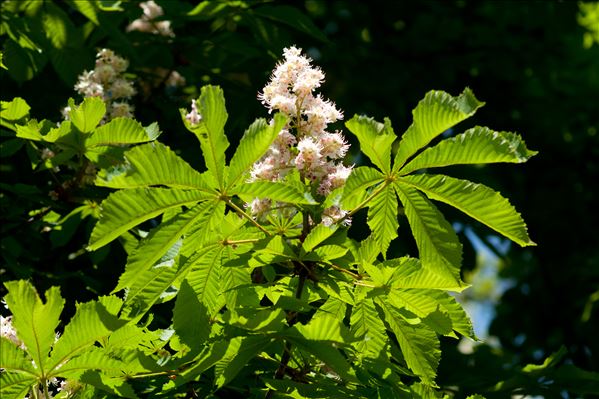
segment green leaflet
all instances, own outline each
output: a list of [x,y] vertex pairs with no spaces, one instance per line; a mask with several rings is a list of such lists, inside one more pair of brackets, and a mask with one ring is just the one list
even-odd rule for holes
[[352,382],[357,383],[358,381],[355,375],[355,372],[350,364],[344,356],[339,351],[336,344],[325,341],[308,340],[299,337],[289,336],[288,339],[295,345],[303,351],[311,354],[322,361],[344,380],[347,382]]
[[25,100],[19,97],[14,97],[10,102],[6,101],[0,101],[0,118],[5,120],[12,121],[17,121],[29,115],[30,107]]
[[349,332],[343,322],[347,306],[344,302],[335,298],[329,297],[325,303],[317,310],[308,323],[304,325],[299,324],[295,327],[304,338],[308,340],[323,341],[333,341],[344,345],[350,341]]
[[473,115],[479,107],[484,106],[483,102],[478,101],[470,89],[466,88],[458,97],[454,97],[442,91],[431,91],[426,94],[424,99],[420,101],[416,108],[412,111],[413,119],[413,123],[403,135],[396,154],[393,167],[394,172],[398,171],[405,163],[409,158],[440,134],[449,128]]
[[386,174],[390,171],[391,146],[396,138],[388,118],[385,118],[384,123],[377,122],[373,119],[368,117],[355,115],[353,118],[346,122],[346,127],[358,138],[362,152],[368,156],[373,163],[377,166]]
[[408,367],[428,385],[435,385],[436,370],[438,366],[441,354],[439,341],[436,334],[427,327],[421,324],[412,325],[405,321],[398,311],[379,299],[377,299],[377,303],[382,309],[385,316],[385,320],[396,337]]
[[215,383],[217,387],[221,387],[225,385],[229,382],[248,364],[249,360],[253,358],[261,352],[267,350],[274,339],[260,336],[249,336],[247,337],[237,337],[230,340],[226,351],[223,357],[215,365]]
[[310,252],[317,246],[334,234],[338,227],[337,225],[327,226],[319,224],[311,230],[302,243],[302,247],[306,252]]
[[221,87],[208,85],[201,88],[201,94],[197,101],[198,112],[201,116],[200,122],[196,125],[191,125],[185,118],[186,110],[180,109],[183,121],[188,130],[195,134],[199,141],[207,168],[215,178],[220,188],[224,188],[225,151],[228,147],[229,143],[224,133],[224,127],[228,117],[225,106],[225,101],[223,92]]
[[10,372],[10,371],[0,373],[0,394],[3,399],[23,399],[32,386],[34,386],[37,382],[36,378],[26,374]]
[[342,203],[345,209],[351,209],[356,207],[364,197],[365,193],[368,188],[384,181],[384,175],[379,171],[371,167],[361,166],[363,167],[354,168],[346,182],[343,189]]
[[369,205],[367,222],[372,232],[372,236],[378,246],[378,250],[385,255],[391,241],[397,237],[397,231],[399,224],[397,217],[398,215],[398,203],[395,191],[391,185],[387,185],[377,196],[373,198]]
[[131,287],[134,282],[139,281],[140,274],[146,271],[158,262],[163,255],[185,234],[201,219],[205,222],[208,213],[212,211],[214,207],[213,203],[207,201],[195,206],[186,212],[180,213],[166,222],[162,223],[145,238],[136,249],[128,258],[124,273],[120,276],[118,284],[113,293],[127,287]]
[[385,327],[376,309],[372,300],[365,298],[356,302],[352,309],[350,321],[351,331],[358,340],[353,344],[359,357],[363,357],[376,359],[380,356],[387,344],[388,340],[387,336],[385,332]]
[[199,190],[188,190],[160,188],[140,188],[136,189],[118,191],[112,194],[102,202],[102,216],[92,232],[88,249],[95,250],[107,244],[136,225],[163,213],[168,209],[183,206],[190,206],[209,199],[214,196]]
[[525,162],[538,152],[529,150],[519,134],[507,132],[497,132],[485,127],[477,126],[449,139],[445,139],[435,146],[428,148],[399,170],[400,175],[404,175],[416,170],[458,164],[478,164],[504,162],[517,163]]
[[31,360],[25,351],[3,336],[0,336],[0,365],[8,371],[22,372],[25,377],[31,378],[39,373],[33,366]]
[[427,268],[423,267],[421,262],[418,258],[402,257],[403,258],[392,259],[388,260],[376,266],[385,270],[385,275],[389,277],[383,284],[392,289],[406,289],[410,288],[461,291],[467,288],[467,285],[457,286],[453,280],[449,281],[433,271]]
[[72,109],[69,113],[69,118],[73,125],[83,133],[89,133],[95,128],[102,119],[106,111],[105,103],[99,97],[87,97],[77,108],[72,100],[69,101],[69,105]]
[[[60,365],[69,359],[79,355],[83,355],[89,351],[89,347],[102,338],[107,337],[111,332],[115,331],[126,323],[124,320],[119,320],[116,315],[121,301],[113,297],[105,297],[97,301],[93,301],[77,305],[77,311],[54,346],[49,362],[55,376],[60,375],[63,369]],[[99,363],[97,368],[100,368],[101,363]]]
[[143,143],[156,140],[160,132],[156,125],[145,128],[138,122],[133,119],[122,117],[118,117],[103,125],[95,129],[91,135],[86,139],[85,144],[86,148],[90,149],[99,146],[119,146],[129,144]]
[[206,308],[208,313],[211,317],[218,313],[224,304],[224,299],[221,293],[221,286],[222,260],[224,247],[218,244],[208,246],[199,252],[197,256],[189,260],[191,270],[187,275],[186,279],[188,283],[193,289],[198,299]]
[[242,138],[237,149],[230,162],[230,166],[228,172],[228,183],[229,187],[233,187],[241,178],[245,176],[251,166],[264,155],[273,141],[277,138],[278,134],[287,122],[285,114],[277,113],[271,125],[265,119],[258,119],[247,129]]
[[458,290],[464,285],[460,278],[460,271],[462,256],[462,247],[456,234],[451,226],[435,206],[431,203],[421,194],[413,188],[399,182],[394,184],[397,193],[402,203],[418,248],[423,267],[436,274],[451,286]]
[[135,188],[151,186],[165,186],[177,188],[206,190],[204,191],[212,192],[212,184],[208,174],[201,174],[194,169],[186,162],[174,153],[168,146],[156,141],[156,142],[140,145],[128,150],[124,155],[128,164],[118,166],[108,170],[100,170],[95,185],[114,188]]
[[425,193],[429,198],[446,203],[458,209],[522,246],[536,245],[528,236],[525,223],[521,216],[509,202],[497,192],[483,185],[442,175],[434,175],[420,174],[401,178],[400,182],[412,186]]
[[176,292],[175,282],[184,275],[188,268],[188,262],[182,264],[178,257],[183,242],[179,240],[170,248],[157,264],[150,268],[140,272],[129,288],[123,308],[122,313],[123,317],[130,319],[141,318],[153,304],[171,299]]
[[65,302],[60,295],[59,287],[53,287],[47,290],[45,294],[46,303],[41,300],[33,286],[27,280],[5,282],[8,293],[4,298],[13,315],[13,325],[18,332],[18,336],[23,342],[41,374],[47,373],[47,358],[55,338],[55,330],[59,323],[59,318]]
[[297,204],[306,204],[311,205],[317,203],[308,192],[303,193],[294,186],[280,182],[257,181],[255,182],[242,184],[233,190],[230,194],[234,194],[254,198],[268,198],[272,200]]

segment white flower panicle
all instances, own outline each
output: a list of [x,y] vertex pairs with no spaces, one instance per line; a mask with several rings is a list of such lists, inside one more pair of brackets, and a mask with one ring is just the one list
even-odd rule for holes
[[143,12],[141,17],[133,21],[126,28],[127,31],[138,31],[148,33],[156,34],[167,37],[174,37],[175,35],[171,27],[171,22],[167,20],[159,21],[154,20],[164,15],[164,12],[161,6],[160,6],[152,0],[143,2],[138,5],[142,8]]
[[[264,180],[274,181],[282,180],[290,170],[296,169],[304,180],[309,182],[318,194],[324,196],[343,185],[352,171],[352,167],[343,165],[342,160],[350,147],[340,131],[331,132],[327,131],[328,125],[342,119],[344,114],[332,102],[313,92],[324,83],[325,76],[321,69],[311,66],[311,59],[301,54],[301,49],[291,47],[284,49],[284,60],[277,64],[268,83],[257,97],[271,112],[277,111],[287,115],[289,121],[263,158],[255,163],[250,173],[249,181]],[[328,209],[332,216],[327,216],[327,223],[344,217],[338,215],[342,210],[337,207]],[[247,206],[256,217],[254,201]],[[345,224],[350,219],[344,219]],[[294,131],[295,135],[289,132]]]
[[[75,90],[84,97],[100,97],[105,102],[107,111],[104,122],[117,117],[133,117],[133,106],[126,102],[129,99],[135,95],[136,91],[131,81],[123,77],[123,74],[129,66],[129,62],[125,59],[117,55],[111,49],[101,49],[96,56],[96,64],[94,70],[90,71],[84,71],[79,77],[78,81],[75,86]],[[69,107],[65,107],[62,112],[66,120],[68,117]]]

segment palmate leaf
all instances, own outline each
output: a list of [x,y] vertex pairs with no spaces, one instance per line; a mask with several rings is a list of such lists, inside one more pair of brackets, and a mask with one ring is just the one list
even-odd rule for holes
[[278,113],[275,116],[271,125],[265,119],[258,119],[247,129],[242,138],[236,151],[231,160],[228,172],[228,184],[231,188],[247,173],[249,169],[257,160],[261,158],[278,135],[281,130],[286,123],[286,118],[284,114]]
[[139,280],[140,274],[148,270],[159,261],[162,256],[188,231],[200,220],[207,218],[214,205],[212,202],[207,201],[193,207],[187,211],[179,214],[165,222],[162,223],[154,230],[149,235],[128,258],[124,273],[120,277],[117,287],[112,291],[115,292],[130,286]]
[[102,119],[106,111],[106,106],[100,97],[88,97],[77,107],[72,100],[69,100],[69,105],[71,109],[69,113],[69,119],[75,127],[84,133],[89,133],[95,128]]
[[538,152],[528,150],[520,135],[508,132],[497,132],[485,127],[476,126],[456,136],[442,141],[434,147],[428,148],[399,170],[399,174],[404,175],[416,170],[427,168],[442,167],[457,164],[478,164],[503,162],[514,163],[524,163]]
[[442,175],[434,175],[420,174],[401,178],[400,182],[418,189],[424,193],[431,199],[446,203],[458,209],[522,246],[535,245],[528,235],[526,226],[521,216],[506,198],[502,197],[499,193],[483,185]]
[[411,325],[398,313],[398,311],[381,300],[377,299],[377,303],[382,309],[385,316],[385,320],[396,337],[408,367],[428,385],[435,385],[436,372],[439,362],[441,354],[439,341],[435,332],[422,324]]
[[374,165],[378,166],[382,171],[386,173],[390,171],[391,145],[395,141],[396,137],[391,126],[389,119],[385,118],[384,124],[367,117],[355,115],[353,118],[346,122],[346,127],[358,138],[362,152],[368,156]]
[[199,138],[202,151],[207,168],[212,174],[221,188],[224,186],[225,151],[228,147],[229,143],[224,133],[224,127],[228,117],[225,106],[225,101],[223,92],[221,88],[217,86],[206,85],[201,88],[201,94],[197,102],[198,113],[201,115],[201,121],[196,125],[192,125],[186,120],[185,115],[187,111],[180,109],[185,126]]
[[316,204],[310,193],[303,193],[294,186],[280,182],[256,181],[257,182],[247,183],[242,185],[233,190],[231,194],[242,195],[254,198],[268,198],[272,200],[297,204]]
[[389,185],[384,188],[382,192],[371,201],[369,205],[367,222],[372,232],[372,237],[378,245],[379,250],[385,255],[391,241],[397,237],[397,230],[399,226],[398,217],[398,202],[393,186]]
[[160,133],[156,125],[145,128],[138,122],[133,119],[122,117],[118,117],[99,127],[86,139],[85,144],[86,148],[90,149],[99,146],[117,146],[131,144],[143,143],[155,140]]
[[113,297],[103,297],[98,301],[93,301],[77,305],[76,313],[65,328],[63,333],[54,346],[49,362],[50,367],[53,371],[54,375],[60,374],[62,369],[61,365],[67,360],[83,353],[88,352],[90,348],[94,343],[102,338],[106,337],[112,332],[123,326],[127,322],[119,319],[116,315],[121,303],[120,299]]
[[471,90],[467,88],[458,97],[454,97],[442,91],[431,91],[426,94],[424,99],[420,101],[416,108],[412,111],[413,119],[413,123],[403,135],[396,154],[393,167],[394,172],[398,171],[412,155],[429,143],[436,137],[449,128],[473,115],[477,109],[485,104],[476,99]]
[[99,186],[115,188],[137,188],[151,186],[165,186],[179,188],[204,190],[211,192],[212,183],[208,175],[199,173],[186,162],[174,153],[168,146],[157,141],[152,143],[139,145],[127,151],[124,155],[127,163],[108,170],[101,170],[94,184]]
[[102,202],[102,216],[92,232],[88,249],[95,250],[107,244],[133,227],[147,220],[157,216],[169,209],[181,206],[190,206],[214,197],[214,195],[200,190],[189,190],[158,188],[140,188],[136,189],[118,191],[109,195],[107,199]]
[[399,182],[394,184],[398,196],[404,206],[406,215],[416,242],[423,267],[438,275],[449,286],[453,286],[453,290],[459,291],[463,289],[465,284],[460,280],[460,271],[462,256],[462,247],[456,234],[451,226],[435,206],[420,193],[410,186]]
[[4,298],[13,315],[13,324],[19,338],[25,345],[29,354],[43,375],[47,370],[47,358],[55,338],[55,330],[58,325],[60,315],[64,305],[64,300],[60,295],[59,287],[52,287],[45,292],[46,303],[42,302],[35,289],[30,282],[24,280],[5,282],[8,293]]
[[356,302],[352,309],[350,321],[351,331],[358,340],[352,344],[356,350],[359,357],[365,357],[374,359],[378,358],[387,344],[388,339],[385,333],[385,327],[371,299],[364,298]]

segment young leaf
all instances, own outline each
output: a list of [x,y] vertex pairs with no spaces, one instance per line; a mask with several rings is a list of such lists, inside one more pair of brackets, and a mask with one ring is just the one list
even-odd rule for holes
[[397,215],[398,215],[398,201],[393,187],[389,185],[383,189],[383,191],[371,201],[369,205],[367,222],[372,232],[372,236],[378,245],[379,250],[385,255],[391,241],[397,237],[397,230],[399,226]]
[[482,102],[478,101],[470,89],[466,88],[458,97],[454,97],[442,91],[431,91],[426,94],[424,99],[420,101],[416,108],[412,111],[413,117],[413,123],[403,135],[399,145],[398,151],[395,157],[393,168],[394,172],[399,170],[409,158],[440,134],[449,128],[473,115],[478,108],[485,104]]
[[418,248],[423,267],[428,269],[436,274],[450,285],[459,288],[464,285],[460,278],[460,271],[462,256],[462,247],[456,234],[451,226],[435,206],[431,203],[420,193],[413,188],[402,183],[395,183],[394,186],[399,197],[404,206],[407,217]]
[[257,181],[256,182],[248,183],[242,185],[233,190],[231,194],[251,196],[255,198],[268,198],[274,201],[279,201],[297,204],[317,204],[309,193],[303,193],[293,186],[281,182]]
[[166,222],[162,223],[152,232],[150,236],[143,240],[139,246],[128,258],[125,271],[119,278],[119,282],[113,293],[127,287],[131,287],[134,282],[138,281],[141,274],[148,270],[158,262],[163,255],[199,220],[207,217],[209,212],[213,209],[213,203],[209,202],[205,202],[195,206],[189,210],[179,214]]
[[391,147],[396,138],[390,123],[389,119],[385,118],[384,124],[367,117],[355,115],[353,118],[346,122],[346,127],[358,138],[362,152],[367,155],[374,164],[385,173],[390,172],[390,165]]
[[247,173],[249,169],[257,160],[261,158],[268,149],[271,144],[277,137],[286,122],[285,114],[277,113],[274,118],[272,124],[267,123],[265,119],[258,119],[246,130],[232,159],[231,160],[228,175],[228,186],[232,187]]
[[136,225],[163,213],[168,209],[183,206],[190,206],[196,203],[210,199],[212,195],[200,190],[188,190],[157,188],[139,188],[141,189],[124,190],[113,193],[102,203],[102,215],[92,232],[88,249],[95,250],[107,244]]
[[151,186],[164,186],[188,189],[197,189],[212,192],[210,177],[206,174],[201,174],[194,169],[186,162],[174,153],[168,146],[157,141],[152,143],[139,145],[124,153],[127,163],[108,170],[101,170],[94,184],[99,186],[115,188],[137,188]]
[[155,140],[158,136],[159,131],[155,131],[150,129],[146,130],[140,123],[133,119],[122,117],[118,117],[99,127],[86,139],[85,144],[86,148],[90,149],[99,146],[119,146],[129,144],[143,143]]
[[403,355],[409,368],[417,375],[421,378],[423,382],[429,385],[435,385],[436,372],[439,362],[441,354],[439,341],[436,334],[432,330],[421,324],[413,325],[404,320],[397,310],[387,304],[383,301],[377,299],[377,303],[382,309],[385,316],[385,320],[395,335],[400,346]]
[[424,193],[431,199],[446,203],[458,209],[522,246],[536,245],[528,236],[526,225],[521,216],[506,198],[502,197],[499,193],[483,185],[442,175],[434,175],[420,174],[401,178],[400,182],[404,183],[416,188]]
[[198,111],[201,116],[200,122],[196,125],[191,125],[185,118],[185,110],[181,110],[182,117],[186,127],[199,138],[203,155],[208,169],[216,179],[220,187],[224,187],[225,150],[229,147],[229,143],[224,133],[224,127],[228,117],[225,106],[225,101],[223,92],[221,87],[208,85],[201,88],[201,94],[197,102]]
[[106,111],[106,107],[103,101],[98,97],[88,97],[77,107],[70,101],[71,110],[69,113],[69,118],[74,126],[82,132],[87,133],[91,132],[98,124],[102,119]]
[[30,282],[24,280],[5,282],[8,293],[4,298],[13,315],[13,324],[18,336],[26,347],[28,352],[35,362],[37,368],[44,374],[47,370],[46,364],[49,353],[55,338],[55,330],[58,325],[60,315],[64,305],[64,300],[60,295],[59,287],[53,287],[47,290],[45,294],[46,303],[42,302],[35,289]]
[[479,164],[505,162],[512,163],[524,163],[538,152],[529,150],[519,134],[507,132],[498,132],[484,127],[476,126],[459,135],[442,141],[433,147],[428,148],[399,170],[400,175],[404,175],[416,170],[427,168],[442,167],[457,164]]

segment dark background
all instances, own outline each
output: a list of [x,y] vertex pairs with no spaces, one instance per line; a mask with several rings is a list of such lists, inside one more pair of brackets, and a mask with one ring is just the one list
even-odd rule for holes
[[[521,370],[528,363],[538,363],[564,345],[567,351],[560,365],[572,364],[589,371],[599,372],[599,254],[597,196],[599,175],[599,43],[593,43],[589,29],[599,30],[599,18],[584,27],[583,12],[576,1],[329,1],[225,2],[209,4],[194,16],[186,15],[196,3],[159,0],[177,35],[174,39],[136,32],[124,33],[126,25],[141,14],[135,2],[122,5],[123,11],[99,11],[100,24],[81,34],[89,21],[68,2],[22,2],[27,6],[2,4],[2,25],[27,32],[42,50],[41,54],[19,48],[4,29],[0,38],[8,71],[0,70],[2,101],[21,95],[30,104],[32,117],[57,120],[69,97],[78,98],[72,87],[82,69],[92,69],[95,50],[107,46],[131,61],[130,72],[147,81],[153,67],[179,71],[187,80],[186,88],[172,89],[160,84],[135,99],[136,117],[146,124],[158,119],[164,134],[160,137],[196,168],[203,168],[195,138],[186,132],[179,118],[178,107],[187,107],[203,83],[220,84],[224,89],[230,118],[226,128],[233,144],[255,118],[268,116],[256,97],[285,47],[295,44],[306,50],[328,77],[321,91],[344,111],[348,120],[354,113],[390,119],[399,135],[411,124],[411,111],[428,90],[435,89],[458,95],[467,85],[486,106],[455,129],[455,133],[477,124],[500,130],[519,132],[538,155],[525,164],[458,168],[450,172],[491,186],[507,197],[523,215],[538,246],[524,249],[513,246],[502,258],[500,276],[517,282],[501,296],[489,333],[499,338],[500,346],[479,345],[469,356],[455,350],[455,341],[447,342],[440,370],[439,384],[461,396],[474,392],[505,398],[493,388],[500,379],[516,385],[510,391],[569,398],[567,383],[541,381]],[[124,265],[124,252],[114,245],[110,249],[89,255],[82,252],[94,220],[75,220],[61,229],[39,234],[48,224],[26,212],[46,206],[63,215],[77,206],[81,192],[62,202],[52,201],[47,194],[55,183],[46,171],[31,173],[30,157],[24,146],[14,149],[5,130],[2,147],[2,280],[31,277],[40,289],[59,284],[68,299],[82,301],[110,291]],[[66,48],[53,48],[38,21],[43,13],[58,13],[69,21],[67,33],[73,36]],[[447,212],[449,220],[468,225],[484,240],[491,232],[456,213]],[[395,252],[413,251],[405,220]],[[466,247],[465,269],[476,267],[476,253],[463,236]],[[107,193],[93,190],[82,195],[100,199]],[[350,155],[349,162],[362,162]],[[354,227],[353,234],[365,234]]]

